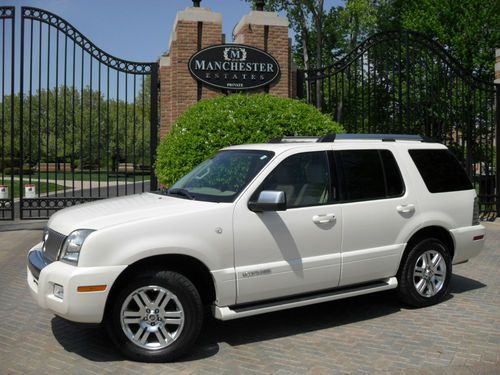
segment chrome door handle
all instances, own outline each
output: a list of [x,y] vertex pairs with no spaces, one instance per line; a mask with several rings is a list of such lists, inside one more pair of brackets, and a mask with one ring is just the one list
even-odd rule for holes
[[403,213],[411,213],[415,211],[415,207],[414,204],[408,204],[406,205],[398,205],[396,208],[398,212]]
[[321,224],[332,222],[333,222],[337,219],[336,218],[335,214],[318,214],[320,215],[315,215],[311,218],[314,223]]

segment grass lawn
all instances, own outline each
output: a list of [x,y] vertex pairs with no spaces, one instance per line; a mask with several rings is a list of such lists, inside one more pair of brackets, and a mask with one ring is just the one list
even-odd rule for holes
[[[75,182],[81,181],[83,178],[83,181],[99,181],[104,182],[108,180],[108,172],[102,172],[92,171],[92,174],[88,171],[76,171],[74,172],[66,172],[66,175],[62,172],[41,172],[40,174],[40,178],[42,181],[47,180],[47,174],[49,180],[55,180],[57,176],[57,180],[63,182],[65,177],[67,181],[72,181],[74,177]],[[112,176],[113,172],[110,172],[109,181],[125,181],[130,182],[134,181],[134,174],[129,174],[126,179],[125,176],[118,176],[120,177]],[[150,178],[149,174],[145,175],[135,174],[135,180],[141,182],[143,178],[147,182]],[[34,182],[38,180],[38,173],[36,172],[30,176]],[[25,179],[28,176],[24,176]]]
[[[42,181],[40,185],[40,193],[41,195],[47,192],[53,192],[57,190],[63,190],[64,186],[51,183],[47,184]],[[14,197],[17,198],[19,197],[19,187],[20,181],[14,181]],[[10,178],[7,182],[7,179],[4,184],[5,185],[9,187],[9,195],[12,192]],[[32,185],[33,183],[37,189],[38,189],[38,187],[36,181],[32,181]],[[24,185],[28,183],[28,181],[24,181]],[[38,195],[38,190],[37,191],[37,197]]]

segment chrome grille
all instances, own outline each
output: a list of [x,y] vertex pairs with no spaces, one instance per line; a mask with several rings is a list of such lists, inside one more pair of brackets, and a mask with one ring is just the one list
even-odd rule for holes
[[66,236],[50,229],[48,231],[48,237],[44,243],[43,248],[43,252],[46,259],[52,262],[56,260],[62,245],[66,237]]

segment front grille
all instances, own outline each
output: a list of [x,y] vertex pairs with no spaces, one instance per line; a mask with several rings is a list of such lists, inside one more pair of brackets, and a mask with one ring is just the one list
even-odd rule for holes
[[56,260],[62,245],[66,237],[66,236],[50,229],[48,231],[48,237],[44,244],[43,249],[44,257],[51,262]]

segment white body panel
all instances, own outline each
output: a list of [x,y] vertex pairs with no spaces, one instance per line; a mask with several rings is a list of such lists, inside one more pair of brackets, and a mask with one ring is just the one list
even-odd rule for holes
[[[99,323],[102,321],[106,300],[113,282],[127,266],[82,267],[76,267],[58,261],[50,264],[43,269],[37,281],[28,268],[27,273],[27,280],[30,291],[33,297],[42,308],[51,310],[56,314],[69,320],[86,323]],[[94,292],[77,292],[77,286],[89,286],[92,285],[108,285],[104,291]],[[53,295],[54,284],[61,285],[64,289],[64,298],[61,299]],[[29,251],[33,251],[41,248],[41,242]]]
[[82,248],[78,266],[85,267],[118,265],[124,267],[147,257],[165,254],[180,254],[190,256],[199,260],[211,271],[218,293],[218,304],[234,304],[236,297],[236,286],[234,274],[232,220],[233,204],[204,202],[176,198],[149,193],[144,194],[108,199],[66,209],[54,214],[47,225],[52,229],[66,235],[77,229],[97,229],[86,240]]

